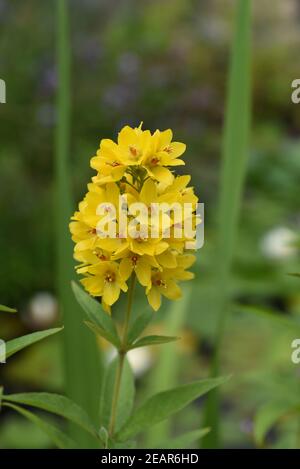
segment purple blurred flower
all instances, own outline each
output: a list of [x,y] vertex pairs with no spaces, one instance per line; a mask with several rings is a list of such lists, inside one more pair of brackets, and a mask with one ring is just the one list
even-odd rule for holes
[[51,127],[55,124],[56,120],[56,116],[55,109],[52,105],[48,104],[44,104],[39,107],[38,108],[36,114],[37,119],[40,124],[45,127]]
[[140,62],[138,57],[135,53],[127,52],[120,55],[118,62],[118,67],[120,72],[123,76],[133,79],[131,78],[136,78],[139,71],[140,66]]
[[125,107],[133,104],[136,100],[136,89],[122,84],[116,84],[108,87],[104,93],[103,97],[103,101],[104,105],[114,108],[116,110],[120,110]]

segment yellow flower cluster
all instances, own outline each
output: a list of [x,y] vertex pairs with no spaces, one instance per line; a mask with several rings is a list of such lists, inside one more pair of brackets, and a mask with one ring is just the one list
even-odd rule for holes
[[[127,292],[127,280],[134,272],[140,284],[144,287],[149,303],[155,311],[161,306],[161,294],[172,301],[181,297],[181,291],[178,285],[179,281],[192,279],[194,274],[186,270],[195,262],[195,256],[186,252],[186,242],[194,243],[195,237],[195,228],[198,222],[195,210],[198,200],[192,187],[188,187],[190,176],[174,176],[169,168],[185,164],[179,157],[184,153],[186,147],[183,143],[172,142],[172,130],[150,132],[140,125],[137,129],[125,126],[119,133],[117,143],[109,139],[102,139],[97,154],[91,160],[91,167],[98,171],[88,186],[88,191],[71,220],[70,228],[75,245],[74,258],[81,263],[76,270],[85,277],[81,281],[87,291],[93,296],[101,297],[104,308],[109,311],[111,305],[118,300],[121,290]],[[189,221],[194,233],[186,235],[183,225]],[[193,208],[187,213],[180,209],[187,205]],[[112,231],[105,232],[109,224]],[[137,210],[141,205],[146,210]]]

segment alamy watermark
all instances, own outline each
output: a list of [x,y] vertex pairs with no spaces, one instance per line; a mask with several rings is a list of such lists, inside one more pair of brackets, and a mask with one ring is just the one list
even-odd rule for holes
[[294,90],[291,95],[291,101],[295,104],[299,104],[300,102],[300,79],[294,79],[291,84],[291,88],[295,89]]
[[1,104],[5,104],[6,102],[6,84],[4,80],[2,79],[0,79],[0,102]]
[[128,206],[127,199],[127,195],[123,194],[119,198],[117,206],[111,203],[106,202],[99,204],[96,210],[96,214],[101,217],[100,221],[97,223],[96,232],[99,238],[122,239],[129,237],[138,241],[145,241],[148,239],[156,239],[160,238],[167,239],[173,238],[178,240],[184,239],[186,249],[200,249],[204,243],[204,203],[199,203],[195,204],[189,203],[152,203],[149,205],[139,202],[132,203]]
[[0,364],[2,364],[6,363],[6,343],[5,341],[0,339]]
[[291,346],[293,350],[291,355],[291,359],[292,363],[297,364],[299,364],[300,362],[300,338],[299,338],[292,340]]

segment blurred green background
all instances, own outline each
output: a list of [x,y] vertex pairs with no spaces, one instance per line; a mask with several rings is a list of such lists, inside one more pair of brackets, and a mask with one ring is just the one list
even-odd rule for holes
[[[215,222],[220,172],[221,143],[232,30],[234,2],[226,0],[84,0],[70,0],[72,63],[71,176],[76,204],[82,197],[92,173],[88,161],[94,154],[101,138],[114,138],[124,124],[139,125],[141,120],[149,130],[172,128],[176,139],[187,143],[186,164],[181,173],[191,173],[193,185],[205,207],[205,244],[198,255],[196,278],[187,307],[179,314],[165,306],[155,317],[155,329],[180,331],[183,340],[163,354],[160,349],[143,349],[131,358],[138,382],[139,399],[156,389],[167,367],[166,385],[207,376],[215,344],[213,334],[216,318],[212,304],[216,294],[214,253],[216,234]],[[0,303],[18,308],[17,316],[0,316],[0,337],[6,339],[58,324],[59,316],[55,289],[54,166],[54,133],[57,117],[55,98],[58,84],[55,53],[55,25],[54,2],[0,0],[0,76],[7,84],[7,103],[0,106],[0,192],[1,224],[0,241],[1,263]],[[253,2],[252,102],[253,112],[246,184],[234,257],[232,296],[234,303],[254,305],[271,309],[280,317],[298,319],[300,312],[300,282],[286,273],[299,271],[300,117],[299,107],[291,102],[291,82],[299,76],[298,55],[300,48],[300,6],[297,0],[274,0],[270,2]],[[223,447],[255,447],[253,436],[253,420],[259,409],[276,396],[289,396],[299,391],[300,367],[291,362],[291,342],[298,333],[260,315],[238,309],[229,316],[221,351],[222,371],[234,373],[234,378],[225,388],[222,400]],[[1,382],[9,392],[36,390],[64,391],[60,336],[56,336],[32,347],[13,358],[8,365],[0,365]],[[20,417],[7,410],[0,415],[0,448],[52,447],[46,436]],[[267,438],[267,447],[300,447],[300,417],[285,420],[270,432]],[[203,402],[199,401],[159,431],[176,433],[201,426]],[[144,444],[155,442],[155,434],[145,435]],[[104,355],[110,352],[101,345]]]

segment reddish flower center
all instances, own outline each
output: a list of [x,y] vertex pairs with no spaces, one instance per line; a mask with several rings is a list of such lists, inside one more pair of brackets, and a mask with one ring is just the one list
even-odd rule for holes
[[136,158],[137,157],[139,156],[139,153],[137,149],[133,146],[129,146],[129,150],[132,156]]
[[166,146],[168,147],[165,147],[163,151],[167,152],[168,154],[172,153],[172,149],[171,146]]
[[105,282],[109,283],[113,283],[115,280],[115,274],[112,272],[108,272],[106,273],[104,278]]
[[156,279],[154,283],[155,283],[156,286],[161,287],[166,287],[166,283],[161,279]]
[[132,264],[135,266],[136,266],[138,260],[138,256],[135,255],[131,257]]
[[153,165],[157,165],[159,163],[159,159],[156,157],[155,157],[151,159],[151,164]]

